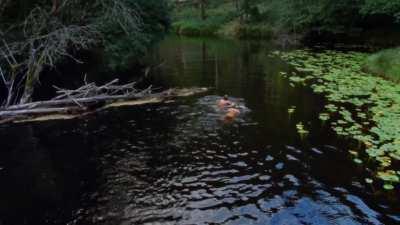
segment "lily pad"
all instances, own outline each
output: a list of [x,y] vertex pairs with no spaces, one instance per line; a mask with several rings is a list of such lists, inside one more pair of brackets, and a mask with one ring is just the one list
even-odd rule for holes
[[[300,72],[290,78],[291,84],[296,83],[310,84],[313,91],[325,96],[328,102],[325,108],[328,112],[319,114],[319,119],[323,121],[329,120],[333,130],[339,135],[348,138],[353,138],[359,142],[360,148],[365,149],[370,159],[374,159],[379,163],[379,167],[369,169],[381,170],[385,169],[390,170],[394,161],[400,161],[400,90],[399,85],[389,80],[385,80],[380,77],[363,72],[362,66],[368,55],[367,53],[351,52],[325,51],[316,53],[308,50],[297,50],[290,52],[280,52],[279,54]],[[387,172],[377,174],[377,178],[387,182],[392,182],[397,180],[400,174],[396,172],[394,177],[392,173],[388,176]],[[297,126],[298,134],[306,133],[303,124]],[[357,158],[353,160],[357,163],[363,163],[360,157],[355,155]]]
[[385,190],[393,190],[394,188],[395,187],[391,184],[384,184],[384,186],[383,186]]
[[366,178],[365,181],[366,183],[371,184],[373,183],[373,179],[369,178]]

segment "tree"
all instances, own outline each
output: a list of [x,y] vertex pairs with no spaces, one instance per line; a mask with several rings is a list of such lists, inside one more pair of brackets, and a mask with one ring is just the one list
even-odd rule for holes
[[242,22],[245,21],[245,22],[256,21],[260,20],[259,15],[260,14],[257,6],[254,0],[244,0],[242,1],[241,14],[241,18]]
[[236,10],[239,12],[240,10],[240,5],[239,0],[234,0]]
[[[137,0],[71,0],[67,1],[59,0],[17,0],[13,1],[1,1],[0,8],[4,13],[0,15],[0,20],[6,22],[0,24],[0,80],[7,89],[7,98],[2,104],[6,106],[13,104],[30,102],[41,72],[46,68],[54,68],[62,59],[69,58],[78,63],[82,63],[76,56],[77,51],[92,48],[96,46],[103,46],[107,54],[118,57],[122,55],[119,49],[121,41],[125,43],[123,50],[138,53],[143,53],[154,38],[152,32],[160,28],[150,29],[148,26],[161,27],[165,21],[157,21],[150,24],[145,24],[152,22],[147,16],[150,9],[145,1]],[[156,5],[163,5],[163,1],[158,0]],[[166,11],[160,13],[166,15]]]
[[201,19],[204,20],[207,18],[206,14],[207,0],[199,0],[199,4],[201,13]]
[[377,14],[390,16],[394,18],[399,22],[400,22],[400,0],[365,0],[365,1],[360,11],[363,15],[377,15]]

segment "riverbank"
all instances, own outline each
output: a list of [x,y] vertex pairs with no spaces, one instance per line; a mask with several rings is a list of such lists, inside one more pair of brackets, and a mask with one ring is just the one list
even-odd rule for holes
[[319,115],[322,122],[333,129],[339,136],[356,140],[356,144],[349,148],[349,152],[354,158],[354,162],[372,171],[371,176],[364,179],[367,184],[378,183],[385,189],[392,190],[400,183],[400,172],[399,168],[400,158],[400,115],[400,85],[368,73],[362,71],[363,66],[368,57],[367,53],[349,52],[325,51],[317,53],[306,50],[297,50],[299,51],[277,53],[297,69],[297,73],[286,74],[285,72],[281,73],[288,77],[293,84],[310,85],[314,92],[325,95],[327,100],[325,111]]
[[276,36],[274,28],[267,24],[245,24],[238,21],[230,21],[221,25],[216,24],[212,21],[207,20],[203,21],[195,19],[191,20],[177,21],[172,25],[173,32],[179,35],[188,36],[220,36],[236,38],[241,39],[272,39]]
[[[242,15],[241,9],[233,2],[224,2],[226,3],[217,4],[210,6],[207,10],[207,16],[204,18],[197,17],[198,9],[191,5],[187,5],[175,8],[173,15],[172,31],[178,35],[191,36],[221,36],[242,39],[265,39],[269,40],[276,37],[279,29],[275,26],[265,20],[259,20],[258,22],[250,21],[250,16]],[[261,8],[264,4],[260,4]]]
[[[245,6],[233,1],[217,1],[206,5],[204,15],[200,16],[200,8],[195,4],[186,3],[175,7],[172,16],[172,32],[184,36],[219,36],[240,39],[250,39],[273,40],[285,46],[301,43],[308,45],[329,45],[331,49],[337,46],[354,46],[372,49],[380,49],[392,47],[400,44],[400,32],[394,16],[389,13],[385,14],[376,14],[368,11],[369,3],[358,5],[353,9],[345,7],[341,4],[315,3],[315,5],[299,4],[295,1],[287,2],[273,0],[268,2],[262,1],[254,1]],[[350,14],[346,17],[338,17],[336,11],[340,11],[344,14]]]
[[369,73],[377,75],[393,81],[399,83],[400,81],[400,46],[399,48],[387,49],[373,54],[367,58],[363,66],[363,70]]

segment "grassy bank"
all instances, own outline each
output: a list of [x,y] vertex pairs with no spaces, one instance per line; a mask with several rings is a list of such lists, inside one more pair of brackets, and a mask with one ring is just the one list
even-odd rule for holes
[[174,10],[173,16],[172,31],[180,35],[191,36],[226,36],[244,39],[248,38],[269,39],[273,37],[275,30],[270,24],[263,20],[256,22],[244,22],[240,15],[240,14],[235,5],[234,2],[224,2],[226,3],[216,5],[207,10],[207,16],[204,20],[200,18],[198,9],[192,6],[188,6]]
[[381,76],[396,82],[400,82],[400,47],[398,48],[390,49],[381,51],[370,56],[366,60],[363,66],[363,70],[369,73]]
[[211,36],[215,35],[218,29],[218,26],[212,23],[206,22],[208,21],[204,21],[193,19],[191,20],[186,20],[175,22],[172,25],[172,29],[176,34],[188,36]]
[[350,45],[379,45],[387,47],[391,47],[399,43],[399,35],[400,31],[398,27],[400,4],[391,4],[389,0],[377,1],[360,1],[356,2],[349,0],[337,1],[333,0],[317,1],[285,0],[240,0],[234,1],[216,0],[208,1],[200,8],[201,1],[195,2],[187,1],[183,4],[177,4],[172,12],[173,31],[181,35],[195,36],[214,35],[221,35],[238,38],[275,39],[280,42],[287,42],[290,38],[297,42],[299,37],[304,37],[307,42],[336,44],[340,43]]
[[233,6],[232,4],[223,4],[218,7],[207,10],[207,16],[204,20],[200,18],[199,11],[196,7],[191,5],[175,8],[173,13],[173,17],[172,30],[178,34],[190,36],[209,35],[216,35],[223,25],[228,23],[236,17]]
[[353,158],[354,162],[372,172],[369,177],[365,177],[365,182],[369,184],[376,183],[388,190],[394,189],[400,182],[400,126],[400,85],[393,82],[362,71],[362,66],[369,55],[364,53],[327,51],[320,53],[299,50],[291,52],[276,53],[296,68],[299,72],[291,74],[281,73],[290,79],[293,84],[309,85],[315,93],[325,94],[327,101],[325,110],[320,116],[323,126],[330,126],[340,137],[355,140],[355,144],[348,149],[349,153]]

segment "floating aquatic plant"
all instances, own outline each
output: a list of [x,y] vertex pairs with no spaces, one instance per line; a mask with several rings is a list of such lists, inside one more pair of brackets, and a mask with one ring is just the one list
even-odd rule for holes
[[369,178],[366,178],[365,181],[367,184],[372,184],[373,183],[373,179]]
[[305,129],[305,128],[302,122],[298,122],[300,123],[296,124],[296,128],[298,133],[301,137],[302,138],[303,138],[310,133],[309,132],[309,131]]
[[287,72],[280,72],[279,74],[284,77],[286,78],[288,76]]
[[[395,161],[400,161],[400,88],[398,84],[383,79],[364,72],[361,68],[364,61],[368,55],[364,53],[354,52],[345,52],[328,51],[317,53],[305,50],[299,50],[285,53],[275,52],[300,72],[292,75],[290,86],[297,84],[309,84],[315,93],[320,93],[327,97],[328,103],[325,107],[328,112],[320,114],[319,118],[323,121],[331,120],[332,129],[339,135],[357,140],[362,145],[370,159],[375,159],[379,164],[377,173],[377,178],[384,182],[384,189],[391,190],[400,178],[400,169],[393,166]],[[301,123],[296,126],[299,133],[308,133]],[[354,161],[362,164],[362,156],[356,155]],[[389,176],[387,171],[392,171]],[[389,182],[388,177],[392,178]]]
[[330,112],[333,113],[333,112],[337,112],[337,107],[336,106],[332,104],[329,104],[324,107]]
[[362,164],[363,162],[361,159],[357,158],[356,157],[353,161],[358,164]]
[[378,172],[378,177],[385,181],[389,182],[398,183],[400,182],[400,181],[399,177],[398,177],[396,172],[392,170],[387,170],[389,171],[382,172]]
[[327,113],[322,113],[319,115],[319,119],[324,122],[328,121],[330,119],[330,115]]
[[291,106],[288,110],[289,115],[293,114],[295,112],[296,108],[296,106]]
[[349,150],[349,153],[356,157],[359,155],[358,152],[353,150]]
[[383,186],[385,190],[393,190],[394,188],[394,186],[390,184],[386,184]]

